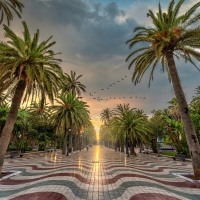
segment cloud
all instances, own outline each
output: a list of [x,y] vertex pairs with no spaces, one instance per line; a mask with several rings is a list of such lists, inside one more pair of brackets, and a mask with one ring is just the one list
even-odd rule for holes
[[[106,0],[102,1],[96,0],[51,0],[47,1],[35,0],[21,0],[25,6],[22,16],[27,23],[33,34],[39,27],[40,31],[40,40],[44,40],[53,34],[53,39],[57,42],[53,49],[57,52],[63,52],[60,56],[63,60],[62,67],[64,71],[69,73],[72,70],[76,71],[77,75],[82,74],[81,82],[87,86],[87,93],[83,94],[84,99],[90,105],[91,115],[95,124],[98,124],[99,116],[101,110],[108,107],[113,108],[120,103],[130,103],[131,107],[142,109],[149,115],[153,109],[161,109],[168,106],[167,103],[174,95],[173,88],[168,82],[166,74],[161,73],[159,65],[155,72],[154,80],[151,84],[151,89],[148,88],[149,70],[144,76],[140,84],[136,86],[131,82],[131,77],[134,69],[128,70],[128,64],[124,60],[131,52],[125,42],[133,36],[133,28],[139,25],[152,26],[150,19],[146,17],[146,13],[151,9],[156,12],[159,0],[152,0],[135,1],[123,0],[129,6],[123,7],[121,1],[114,1]],[[196,69],[191,67],[189,63],[185,64],[183,60],[177,63],[177,64],[184,90],[189,101],[194,93],[194,89],[198,86],[199,75]],[[10,26],[17,34],[21,34],[22,30],[21,20],[16,17]],[[112,97],[111,100],[99,102],[90,97],[88,93],[98,91],[98,95],[104,98]],[[167,5],[171,0],[161,1],[163,9],[167,9]],[[190,0],[185,3],[183,9],[184,11],[189,4],[194,4],[194,0]],[[146,97],[146,101],[134,97],[138,96]],[[127,97],[124,99],[113,99],[115,97]],[[3,41],[3,30],[1,38]],[[113,82],[117,84],[110,86]],[[102,90],[102,88],[109,88],[109,89]],[[125,80],[121,79],[126,76]],[[131,96],[135,98],[130,99]]]

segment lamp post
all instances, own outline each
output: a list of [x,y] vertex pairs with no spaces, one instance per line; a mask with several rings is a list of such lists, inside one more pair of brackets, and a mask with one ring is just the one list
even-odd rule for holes
[[[68,145],[67,152],[66,156],[69,156],[69,137],[68,138],[68,143],[67,147]],[[67,130],[69,131],[69,135],[68,136],[70,136],[71,132],[71,127]]]
[[126,131],[126,151],[127,157],[130,157],[128,149],[128,135]]

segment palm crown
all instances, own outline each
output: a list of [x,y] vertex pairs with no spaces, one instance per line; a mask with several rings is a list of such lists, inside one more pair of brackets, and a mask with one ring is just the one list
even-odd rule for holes
[[87,106],[86,102],[80,101],[79,98],[75,97],[71,92],[67,92],[66,94],[61,94],[57,100],[56,98],[56,101],[57,105],[52,106],[52,108],[54,115],[53,119],[54,123],[58,125],[58,129],[61,125],[65,124],[66,128],[68,128],[72,126],[72,125],[78,128],[80,128],[80,125],[88,124],[90,119],[88,108],[88,104]]
[[22,22],[24,27],[23,38],[19,37],[8,27],[4,24],[5,36],[6,38],[11,39],[6,43],[0,42],[0,60],[1,64],[0,73],[0,84],[4,85],[0,90],[5,90],[9,88],[14,92],[16,86],[20,80],[24,80],[26,83],[26,90],[24,101],[31,96],[33,98],[39,97],[45,98],[45,93],[52,102],[54,98],[54,94],[57,94],[61,82],[59,77],[62,76],[62,71],[59,65],[60,59],[57,59],[53,56],[57,55],[50,49],[56,42],[49,42],[51,37],[45,41],[39,43],[39,29],[34,35],[31,39],[30,33],[27,26],[25,22]]
[[111,109],[107,108],[102,110],[100,115],[102,123],[103,121],[105,125],[106,124],[112,119],[113,115],[113,111]]
[[8,25],[9,25],[11,20],[13,20],[13,15],[10,9],[11,8],[18,16],[19,17],[21,18],[20,12],[22,12],[22,8],[24,7],[22,3],[17,0],[0,0],[0,11],[1,15],[0,20],[0,25],[3,21],[5,15],[6,16]]
[[138,27],[134,28],[134,32],[137,32],[133,38],[127,41],[129,48],[133,48],[137,43],[141,42],[150,43],[148,46],[137,49],[128,56],[126,60],[127,61],[132,57],[136,55],[136,57],[132,59],[129,65],[129,70],[133,65],[135,66],[134,71],[132,78],[132,81],[136,84],[141,81],[142,76],[151,65],[152,67],[149,83],[150,85],[150,80],[153,80],[153,73],[155,68],[159,62],[161,62],[163,71],[167,70],[169,79],[171,82],[171,79],[166,59],[166,54],[171,51],[178,58],[183,58],[187,61],[191,62],[195,67],[197,67],[191,57],[191,56],[195,58],[200,62],[200,53],[196,50],[200,48],[200,27],[194,28],[191,26],[200,19],[200,14],[192,16],[196,10],[200,5],[200,2],[191,7],[185,14],[178,16],[180,8],[184,1],[185,0],[181,0],[175,5],[174,0],[170,4],[168,8],[168,12],[163,14],[161,6],[159,3],[159,12],[155,15],[150,9],[147,16],[151,18],[154,28]]
[[69,91],[67,92],[72,92],[73,95],[81,96],[81,91],[85,92],[86,90],[85,91],[86,87],[78,80],[83,76],[81,75],[80,75],[76,77],[76,72],[72,71],[71,72],[71,77],[69,74],[65,73],[64,78],[64,85],[63,92]]

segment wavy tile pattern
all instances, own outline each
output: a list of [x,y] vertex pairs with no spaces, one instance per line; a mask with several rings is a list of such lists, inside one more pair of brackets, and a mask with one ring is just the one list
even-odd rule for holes
[[5,159],[3,170],[6,171],[12,170],[21,171],[19,175],[0,181],[0,199],[3,200],[49,200],[78,200],[82,199],[93,200],[145,200],[200,200],[200,184],[190,182],[174,176],[172,173],[192,173],[192,167],[190,162],[185,163],[167,158],[150,155],[138,154],[138,156],[132,156],[128,158],[124,154],[99,146],[94,146],[88,151],[85,150],[80,152],[74,153],[68,157],[60,154],[62,152],[51,153],[33,154],[25,155],[23,158]]

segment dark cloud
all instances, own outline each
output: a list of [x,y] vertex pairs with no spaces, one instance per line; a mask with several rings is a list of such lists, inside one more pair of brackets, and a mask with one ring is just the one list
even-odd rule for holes
[[[84,0],[51,0],[47,1],[37,0],[21,0],[25,6],[22,16],[30,28],[31,32],[35,32],[38,27],[40,30],[40,39],[43,40],[53,35],[53,39],[58,43],[53,47],[56,52],[62,52],[61,58],[65,61],[62,63],[63,71],[68,72],[73,69],[78,74],[83,74],[82,81],[87,87],[88,92],[96,91],[104,98],[108,97],[123,96],[127,97],[126,103],[130,102],[132,107],[144,108],[145,112],[149,113],[154,109],[161,109],[168,106],[167,102],[174,96],[172,85],[168,82],[166,74],[160,72],[160,67],[157,68],[154,75],[154,80],[151,84],[151,89],[148,88],[148,84],[150,69],[144,76],[140,84],[136,86],[131,82],[132,69],[128,71],[128,63],[125,63],[125,59],[131,51],[125,43],[129,39],[133,36],[133,28],[141,21],[137,19],[137,15],[146,17],[148,6],[142,7],[147,1],[143,1],[143,4],[133,9],[136,15],[126,17],[127,11],[122,9],[122,0],[112,2],[108,0],[104,1],[92,0],[82,1]],[[189,63],[185,64],[183,60],[177,63],[182,84],[188,100],[190,101],[195,89],[198,85],[199,75],[200,75],[196,69],[191,67]],[[90,108],[100,110],[107,107],[115,107],[117,103],[123,103],[123,101],[118,101],[97,104]],[[19,35],[22,31],[22,26],[19,19],[15,18],[14,22],[11,24],[11,28]],[[108,90],[101,90],[125,76],[128,75],[127,79],[112,87]],[[141,101],[134,99],[127,99],[131,96],[147,96],[147,101]],[[140,1],[136,4],[129,0],[124,0],[127,6],[129,3],[131,8],[140,4]],[[159,0],[151,0],[151,6],[157,7]],[[88,93],[83,96],[91,102],[95,102],[90,98]]]
[[[72,61],[76,59],[82,58],[82,61],[90,61],[94,62],[103,61],[107,59],[110,59],[116,56],[125,56],[128,52],[128,47],[124,44],[131,36],[132,28],[137,24],[134,19],[128,19],[123,23],[119,23],[118,18],[124,16],[125,12],[124,10],[119,9],[116,3],[109,3],[105,5],[98,3],[88,4],[80,0],[53,0],[49,1],[33,0],[30,1],[22,0],[25,6],[24,12],[22,15],[24,20],[26,20],[31,30],[35,31],[38,27],[40,30],[42,39],[45,39],[51,35],[54,35],[54,38],[57,42],[58,51],[62,51],[64,56],[70,57],[66,59]],[[11,25],[19,32],[22,27],[15,23]]]
[[117,16],[122,15],[123,15],[124,17],[125,13],[124,11],[119,9],[116,3],[112,2],[113,3],[110,3],[106,6],[105,6],[104,10],[106,15],[108,15],[109,19],[115,19]]

